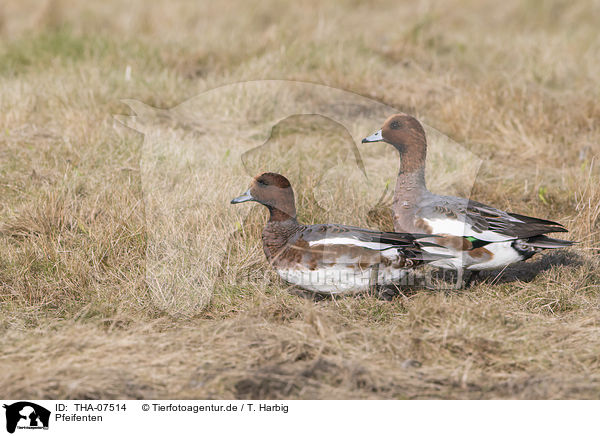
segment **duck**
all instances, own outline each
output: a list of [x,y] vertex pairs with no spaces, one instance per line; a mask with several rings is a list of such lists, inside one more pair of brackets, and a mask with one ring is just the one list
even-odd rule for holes
[[[454,269],[460,273],[457,281],[460,285],[469,285],[471,281],[480,271],[502,269],[514,263],[526,260],[542,250],[569,247],[574,242],[547,237],[547,233],[568,232],[566,228],[557,222],[504,211],[470,199],[434,194],[428,190],[425,180],[425,168],[427,145],[425,132],[420,122],[411,115],[400,113],[387,118],[381,129],[363,139],[361,143],[385,142],[393,146],[399,153],[401,162],[392,203],[394,230],[398,232],[412,232],[438,235],[430,239],[456,255],[431,263],[435,266]],[[460,284],[465,269],[471,272],[467,281]],[[435,246],[426,248],[435,252]]]
[[422,246],[436,246],[432,243],[418,241],[419,236],[406,233],[384,232],[337,224],[318,224],[306,225],[297,220],[294,192],[289,180],[281,174],[266,172],[255,177],[247,191],[232,200],[232,205],[252,201],[263,205],[269,210],[269,217],[262,233],[263,250],[268,262],[283,280],[299,288],[322,295],[352,294],[367,291],[376,287],[400,284],[412,270],[423,263],[438,260],[449,255],[442,253],[427,253]]

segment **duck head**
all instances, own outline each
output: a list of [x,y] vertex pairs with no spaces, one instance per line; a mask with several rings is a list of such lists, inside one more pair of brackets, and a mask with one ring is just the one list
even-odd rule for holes
[[294,195],[291,185],[287,178],[279,174],[266,172],[255,177],[249,189],[241,195],[231,200],[231,204],[236,204],[251,201],[257,202],[265,206],[270,210],[270,221],[284,221],[290,219],[295,219],[296,213]]
[[424,130],[418,119],[406,114],[397,114],[388,118],[381,129],[373,134],[363,139],[361,143],[378,142],[382,141],[393,145],[400,153],[402,160],[402,170],[408,172],[413,172],[423,167],[425,163],[427,143]]

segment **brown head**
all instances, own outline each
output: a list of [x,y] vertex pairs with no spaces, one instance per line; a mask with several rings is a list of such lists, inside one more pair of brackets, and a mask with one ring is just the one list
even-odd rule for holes
[[290,182],[282,175],[275,173],[264,173],[255,177],[249,189],[242,195],[231,200],[232,205],[248,201],[255,201],[265,206],[270,210],[270,221],[284,221],[291,218],[295,220],[296,214],[294,195]]
[[367,137],[362,140],[363,143],[384,141],[392,145],[399,151],[402,161],[402,172],[414,172],[424,168],[427,148],[425,133],[421,124],[416,118],[406,114],[397,114],[388,118],[383,125],[382,129]]

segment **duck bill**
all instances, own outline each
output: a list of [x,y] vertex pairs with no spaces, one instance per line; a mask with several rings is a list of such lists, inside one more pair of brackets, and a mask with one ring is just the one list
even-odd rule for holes
[[249,188],[246,192],[239,196],[231,200],[231,204],[237,204],[249,201],[253,201],[256,200],[252,196]]
[[362,143],[378,142],[383,141],[382,132],[383,131],[379,130],[378,131],[369,136],[368,136],[362,140]]

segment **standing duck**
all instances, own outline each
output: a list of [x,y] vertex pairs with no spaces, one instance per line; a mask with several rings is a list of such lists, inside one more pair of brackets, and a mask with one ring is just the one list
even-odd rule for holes
[[290,183],[284,176],[274,173],[263,173],[255,178],[247,191],[230,202],[234,204],[254,201],[266,206],[270,215],[262,234],[263,247],[267,260],[284,280],[301,288],[321,294],[339,294],[365,291],[377,284],[382,286],[400,283],[415,266],[425,262],[445,258],[444,254],[427,253],[422,250],[423,245],[436,246],[430,243],[419,243],[416,236],[404,233],[382,232],[334,224],[305,225],[297,221],[294,194]]
[[459,272],[459,282],[462,282],[463,269],[475,272],[502,268],[513,263],[524,260],[545,249],[569,247],[573,242],[546,237],[547,233],[568,232],[561,224],[547,220],[506,212],[469,199],[432,194],[427,188],[425,181],[425,166],[427,147],[425,132],[419,121],[408,114],[396,114],[387,119],[381,130],[363,139],[363,143],[384,141],[395,147],[400,154],[401,162],[392,205],[395,231],[439,234],[432,240],[451,250],[455,256],[436,262],[431,265],[455,269]]

